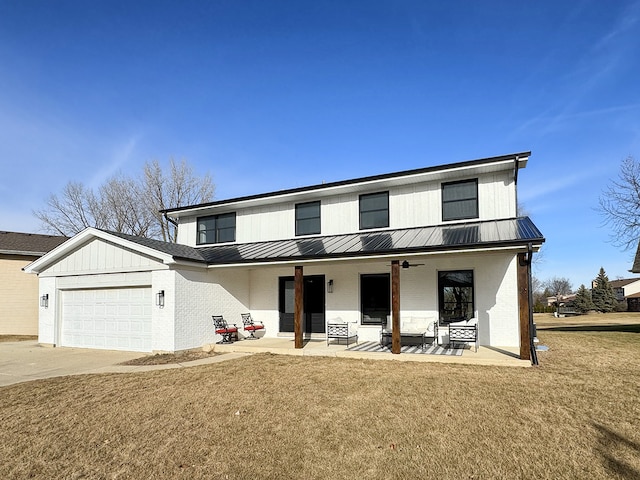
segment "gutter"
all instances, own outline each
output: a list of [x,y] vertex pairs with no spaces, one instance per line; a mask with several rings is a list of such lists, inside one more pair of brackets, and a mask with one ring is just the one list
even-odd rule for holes
[[164,214],[163,215],[166,221],[172,224],[177,227],[179,226],[178,222],[169,217],[167,212],[169,211],[167,210],[163,210],[159,211]]

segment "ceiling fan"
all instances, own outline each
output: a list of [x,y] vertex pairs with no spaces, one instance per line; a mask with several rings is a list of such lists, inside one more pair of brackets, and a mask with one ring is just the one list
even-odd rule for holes
[[[425,264],[422,263],[412,264],[406,260],[399,264],[403,269],[407,269],[410,267],[420,266],[424,266]],[[391,266],[393,265],[389,265],[387,266]]]

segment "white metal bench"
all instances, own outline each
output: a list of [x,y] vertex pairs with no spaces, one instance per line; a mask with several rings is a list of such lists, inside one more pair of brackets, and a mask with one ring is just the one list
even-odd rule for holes
[[341,339],[345,339],[348,347],[351,339],[355,339],[357,345],[357,334],[351,331],[349,323],[342,323],[333,322],[331,323],[327,323],[326,337],[327,341],[327,345],[329,345],[329,340],[333,338],[338,340],[338,343]]

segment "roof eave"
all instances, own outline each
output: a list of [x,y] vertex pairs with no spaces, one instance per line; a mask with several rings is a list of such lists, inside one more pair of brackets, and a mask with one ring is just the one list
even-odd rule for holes
[[368,260],[378,258],[386,258],[402,256],[442,255],[466,253],[491,252],[510,250],[526,250],[530,244],[536,253],[545,241],[544,237],[535,239],[469,244],[450,246],[421,247],[384,250],[369,253],[357,252],[309,256],[285,257],[274,257],[263,259],[249,259],[245,261],[237,261],[225,263],[209,263],[207,268],[221,268],[237,266],[262,266],[266,265],[337,261]]

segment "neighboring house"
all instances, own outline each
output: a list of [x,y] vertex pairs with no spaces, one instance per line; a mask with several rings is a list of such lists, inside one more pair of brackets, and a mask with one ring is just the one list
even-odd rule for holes
[[640,312],[640,293],[635,293],[625,297],[627,301],[627,311],[632,312]]
[[21,269],[68,239],[65,237],[0,231],[0,294],[0,335],[38,335],[38,279],[31,275],[25,275]]
[[294,338],[299,349],[305,336],[324,338],[327,320],[350,322],[361,340],[379,340],[381,321],[390,317],[430,317],[443,323],[470,317],[478,318],[480,345],[520,347],[521,356],[528,358],[530,341],[529,318],[530,259],[545,239],[528,217],[516,217],[518,172],[526,166],[530,152],[521,153],[241,197],[167,210],[164,214],[179,225],[177,245],[93,229],[83,231],[25,269],[40,276],[40,295],[49,295],[49,307],[40,309],[40,342],[55,345],[147,351],[180,351],[217,341],[210,315],[223,315],[231,323],[241,324],[240,313],[249,312],[265,324],[265,336]]
[[547,306],[557,306],[556,314],[560,315],[569,314],[575,314],[574,301],[576,297],[576,294],[569,294],[567,295],[563,295],[551,296],[547,297]]
[[640,292],[640,278],[631,278],[629,279],[619,279],[610,281],[610,284],[615,294],[618,301],[620,302],[624,301],[627,297]]

